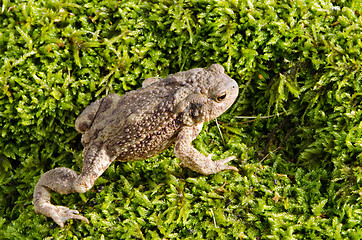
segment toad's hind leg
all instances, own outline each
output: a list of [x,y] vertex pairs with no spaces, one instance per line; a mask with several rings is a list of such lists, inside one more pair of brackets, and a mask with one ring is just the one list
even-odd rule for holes
[[33,199],[34,209],[36,213],[44,215],[51,218],[62,228],[64,227],[64,223],[69,219],[78,219],[83,221],[89,223],[86,217],[78,215],[78,211],[70,209],[66,207],[62,206],[56,206],[50,203],[50,189],[57,192],[64,194],[69,194],[75,192],[73,186],[74,180],[78,177],[78,173],[72,170],[67,168],[61,167],[49,171],[43,174],[39,180],[34,190]]
[[95,181],[107,168],[112,163],[111,159],[106,152],[104,148],[99,149],[98,147],[90,146],[85,149],[83,156],[83,166],[82,173],[79,174],[72,170],[64,167],[54,169],[47,172],[42,175],[37,184],[34,191],[33,198],[34,210],[38,213],[52,218],[59,226],[63,228],[66,221],[70,219],[77,219],[89,223],[86,217],[78,215],[78,211],[62,206],[55,206],[50,203],[50,190],[52,190],[64,194],[68,194],[76,192],[82,193],[88,191],[93,186]]
[[110,157],[106,150],[105,145],[101,146],[94,144],[95,145],[90,145],[85,148],[83,152],[83,166],[81,174],[76,179],[73,184],[74,189],[76,192],[83,193],[87,191],[93,187],[95,180],[103,174],[103,173],[113,161],[116,157]]

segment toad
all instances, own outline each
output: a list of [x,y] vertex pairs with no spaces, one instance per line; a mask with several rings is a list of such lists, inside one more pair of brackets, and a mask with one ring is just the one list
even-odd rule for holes
[[205,69],[197,68],[170,75],[163,79],[149,78],[144,81],[142,88],[128,92],[121,97],[117,94],[111,94],[90,104],[75,121],[75,129],[82,134],[83,154],[83,166],[80,174],[70,169],[63,167],[56,168],[43,174],[36,185],[33,196],[34,209],[38,213],[52,218],[62,229],[66,221],[70,219],[77,219],[88,223],[87,219],[76,211],[63,206],[56,206],[50,203],[50,190],[63,194],[68,194],[76,192],[83,193],[91,189],[97,179],[113,161],[129,161],[146,159],[158,154],[170,146],[174,144],[174,153],[183,166],[201,174],[207,175],[226,170],[239,171],[236,167],[225,164],[236,158],[232,156],[214,162],[210,155],[206,157],[192,146],[192,142],[200,132],[204,123],[214,119],[227,110],[233,103],[238,95],[238,85],[234,80],[224,73],[224,68],[218,64],[214,64]]

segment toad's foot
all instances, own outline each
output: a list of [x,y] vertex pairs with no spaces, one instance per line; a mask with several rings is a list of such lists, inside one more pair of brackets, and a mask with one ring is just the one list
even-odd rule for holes
[[[212,161],[213,165],[214,163],[214,168],[218,170],[216,171],[231,170],[238,172],[238,170],[237,168],[233,166],[225,165],[227,163],[237,158],[235,156],[231,156],[217,161]],[[211,160],[211,153],[208,157],[209,160]]]
[[232,160],[236,158],[235,156],[228,157],[224,159],[216,161],[213,161],[210,154],[208,157],[203,156],[200,152],[198,158],[193,159],[191,158],[182,158],[182,164],[186,167],[190,168],[192,170],[202,174],[207,175],[213,174],[218,172],[226,170],[230,170],[238,172],[237,168],[233,166],[225,165],[227,163]]
[[64,227],[64,223],[68,220],[73,219],[77,219],[86,222],[88,225],[89,223],[88,219],[81,215],[78,214],[80,213],[76,210],[70,209],[68,207],[60,206],[55,206],[53,204],[52,208],[52,211],[47,212],[47,216],[51,217],[62,229]]

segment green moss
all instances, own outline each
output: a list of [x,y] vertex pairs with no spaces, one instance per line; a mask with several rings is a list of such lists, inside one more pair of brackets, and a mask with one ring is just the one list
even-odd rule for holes
[[[362,162],[362,95],[361,48],[362,9],[358,1],[324,1],[320,0],[290,1],[99,1],[2,1],[0,11],[0,170],[0,239],[215,239],[360,239],[362,216],[361,196]],[[206,125],[194,144],[204,154],[213,153],[215,159],[233,155],[239,158],[231,164],[239,168],[240,173],[224,172],[205,177],[180,167],[171,150],[144,162],[114,163],[97,182],[94,189],[84,194],[53,194],[52,202],[74,208],[90,219],[90,225],[71,220],[63,230],[34,212],[31,202],[34,187],[41,174],[60,165],[79,171],[82,163],[80,137],[74,129],[74,120],[89,103],[109,93],[122,93],[140,87],[144,77],[161,76],[195,67],[205,67],[215,62],[223,65],[240,86],[240,94],[237,101],[229,111],[218,119],[222,138],[214,121]],[[250,120],[239,116],[260,116]]]

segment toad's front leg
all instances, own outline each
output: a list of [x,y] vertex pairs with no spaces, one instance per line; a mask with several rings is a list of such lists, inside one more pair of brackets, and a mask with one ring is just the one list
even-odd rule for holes
[[197,137],[202,128],[203,124],[199,124],[199,125],[187,127],[183,127],[178,135],[175,145],[175,150],[174,150],[176,157],[180,159],[183,166],[190,168],[192,170],[202,174],[207,175],[219,172],[219,171],[228,170],[238,171],[237,167],[225,165],[225,164],[236,158],[233,156],[220,160],[216,161],[212,161],[210,155],[207,157],[202,154],[195,149],[191,144],[193,140]]

